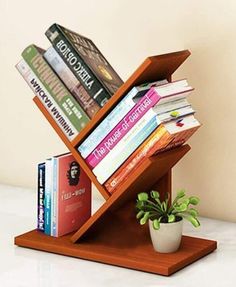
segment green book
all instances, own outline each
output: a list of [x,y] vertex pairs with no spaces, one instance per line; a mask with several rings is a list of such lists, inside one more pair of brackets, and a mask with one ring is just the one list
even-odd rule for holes
[[32,44],[25,49],[22,54],[23,58],[32,70],[36,76],[44,86],[47,91],[52,97],[58,105],[61,110],[65,115],[78,133],[83,129],[90,120],[79,104],[64,85],[56,74],[43,57],[44,50]]
[[55,49],[66,64],[74,74],[75,76],[80,82],[90,96],[102,107],[123,83],[122,79],[118,75],[100,51],[92,41],[86,37],[83,36],[57,24],[53,24],[45,33]]

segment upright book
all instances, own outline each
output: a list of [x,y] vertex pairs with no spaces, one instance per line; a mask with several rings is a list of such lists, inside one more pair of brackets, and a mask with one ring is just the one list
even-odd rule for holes
[[56,207],[52,208],[55,210],[55,232],[54,236],[61,236],[71,232],[78,229],[88,220],[91,215],[91,182],[89,178],[71,154],[64,155],[55,157],[53,170],[57,172],[57,176],[55,178],[55,184],[54,203],[56,203]]
[[100,51],[91,40],[68,29],[57,24],[53,24],[46,32],[46,35],[61,57],[77,78],[89,94],[100,106],[104,105],[123,83],[121,79],[105,58]]

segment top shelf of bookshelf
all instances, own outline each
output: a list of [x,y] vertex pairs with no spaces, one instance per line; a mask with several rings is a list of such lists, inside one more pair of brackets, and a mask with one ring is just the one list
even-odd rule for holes
[[106,115],[122,98],[133,86],[138,85],[145,83],[159,80],[166,79],[170,81],[172,75],[178,68],[190,55],[190,51],[186,50],[162,55],[149,57],[145,60],[113,96],[109,101],[94,117],[73,141],[72,144],[74,147],[84,140],[99,123]]

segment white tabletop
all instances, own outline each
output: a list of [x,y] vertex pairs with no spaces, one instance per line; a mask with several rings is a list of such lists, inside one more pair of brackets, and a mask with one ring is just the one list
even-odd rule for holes
[[[14,246],[14,236],[21,234],[35,228],[36,220],[36,193],[29,189],[12,187],[0,185],[0,216],[1,220],[0,227],[0,286],[5,287],[63,287],[74,286],[85,287],[114,286],[125,287],[134,286],[157,287],[166,286],[170,287],[179,286],[185,286],[190,287],[194,286],[221,287],[236,286],[236,224],[223,221],[201,218],[201,227],[195,230],[187,221],[184,225],[184,234],[194,236],[216,240],[218,241],[218,249],[214,252],[168,277],[107,265],[90,261],[82,260]],[[99,200],[94,201],[95,208],[101,204]]]

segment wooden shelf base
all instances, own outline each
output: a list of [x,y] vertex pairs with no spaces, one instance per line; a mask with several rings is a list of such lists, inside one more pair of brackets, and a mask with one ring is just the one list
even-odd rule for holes
[[148,236],[137,245],[135,241],[133,245],[130,245],[130,242],[123,242],[122,246],[107,245],[101,242],[94,240],[94,242],[87,241],[73,244],[70,239],[71,235],[64,236],[59,238],[54,238],[46,235],[36,230],[34,230],[15,238],[15,244],[19,246],[45,251],[68,256],[100,262],[114,265],[163,275],[168,276],[208,254],[216,249],[216,242],[209,240],[184,236],[182,237],[182,241],[180,249],[177,252],[169,254],[163,254],[155,252]]

